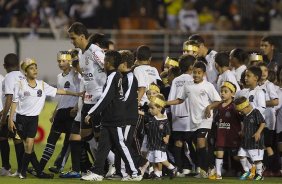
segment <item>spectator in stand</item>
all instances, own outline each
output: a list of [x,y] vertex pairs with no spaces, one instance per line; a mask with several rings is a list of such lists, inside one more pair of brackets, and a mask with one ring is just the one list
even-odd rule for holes
[[118,28],[118,13],[115,5],[115,1],[113,0],[105,0],[100,2],[102,3],[98,6],[97,11],[96,17],[98,22],[97,23],[97,24],[99,28],[108,29],[113,29]]
[[208,6],[204,6],[199,14],[199,18],[200,28],[202,30],[210,30],[214,29],[214,17],[213,13]]
[[184,3],[183,8],[180,10],[178,18],[179,20],[179,24],[180,28],[183,32],[190,31],[194,32],[198,30],[199,26],[198,14],[196,10],[195,11],[194,6],[193,2],[192,2],[186,0]]
[[167,18],[167,28],[172,29],[178,28],[177,27],[177,17],[180,10],[182,6],[183,2],[183,0],[164,0],[166,6]]
[[254,17],[253,22],[254,20],[254,29],[257,30],[270,30],[270,13],[269,13],[271,9],[271,2],[270,2],[267,0],[256,0],[255,4],[254,5],[254,13],[253,11],[254,16],[252,17]]

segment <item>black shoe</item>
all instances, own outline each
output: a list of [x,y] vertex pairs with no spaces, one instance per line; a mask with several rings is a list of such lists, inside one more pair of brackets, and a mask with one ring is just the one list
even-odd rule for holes
[[168,171],[168,172],[170,179],[174,179],[172,178],[176,177],[177,172],[177,168],[175,166],[175,168]]
[[62,172],[63,169],[56,166],[52,166],[51,168],[50,166],[48,170],[53,173],[57,174]]
[[42,172],[39,174],[35,176],[42,179],[53,179],[54,178],[54,174],[49,174]]
[[34,176],[38,175],[37,174],[34,168],[33,167],[29,167],[27,170],[28,173]]
[[143,176],[143,179],[150,179],[150,177],[149,173],[147,173],[145,172]]
[[151,179],[154,180],[162,180],[162,177],[160,176],[158,176],[154,173],[153,172],[150,176]]

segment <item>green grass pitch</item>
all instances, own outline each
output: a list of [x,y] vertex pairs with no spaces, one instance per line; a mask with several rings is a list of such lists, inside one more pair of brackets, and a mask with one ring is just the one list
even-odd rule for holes
[[[144,180],[140,183],[160,183],[164,184],[168,183],[172,184],[177,183],[187,183],[191,184],[202,183],[220,183],[224,184],[243,183],[270,183],[268,184],[277,183],[282,183],[282,178],[267,178],[263,181],[241,181],[236,178],[223,178],[223,180],[219,180],[215,181],[206,179],[196,179],[192,177],[188,177],[184,178],[177,178],[170,180],[167,178],[158,181],[152,180]],[[58,175],[55,175],[55,178],[51,180],[42,179],[38,179],[32,176],[28,175],[28,178],[24,180],[20,180],[19,178],[4,177],[0,177],[0,184],[42,184],[47,183],[60,184],[64,184],[69,183],[67,184],[84,183],[91,183],[89,182],[81,181],[78,179],[62,179],[58,178]],[[45,139],[47,138],[49,129],[51,125],[49,121],[49,118],[56,104],[48,102],[45,106],[44,110],[40,116],[40,120],[39,124],[44,128],[46,132]],[[45,171],[48,172],[48,167],[52,166],[57,155],[61,148],[63,138],[58,142],[53,156],[46,166]],[[12,167],[12,171],[14,172],[16,168],[16,161],[13,143],[10,141],[11,149],[11,153],[10,160]],[[35,145],[35,150],[39,160],[41,156],[45,146],[45,142]],[[103,183],[123,183],[120,181],[114,181],[104,180]],[[71,167],[70,161],[70,157],[64,171],[66,171]],[[126,182],[129,183],[131,182]]]

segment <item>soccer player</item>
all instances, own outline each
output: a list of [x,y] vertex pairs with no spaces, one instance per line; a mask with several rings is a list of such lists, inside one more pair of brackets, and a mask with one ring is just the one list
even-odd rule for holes
[[222,179],[222,175],[221,173],[223,162],[224,153],[228,150],[233,158],[237,156],[238,149],[240,145],[240,138],[239,133],[241,130],[241,122],[242,118],[236,110],[233,101],[235,95],[236,89],[236,85],[226,80],[221,87],[221,92],[220,94],[222,99],[222,103],[218,106],[217,110],[217,114],[215,118],[216,126],[217,126],[215,135],[216,135],[215,141],[216,151],[216,159],[215,163],[216,167],[216,174],[209,176],[209,179]]
[[241,156],[240,161],[245,172],[240,178],[240,179],[245,181],[250,174],[249,168],[246,163],[247,161],[247,157],[251,159],[254,163],[256,167],[256,174],[253,179],[256,180],[263,180],[262,171],[263,173],[263,163],[262,163],[264,152],[264,135],[263,130],[265,126],[265,121],[262,115],[258,109],[253,108],[249,102],[246,97],[238,97],[234,102],[236,106],[236,110],[243,114],[244,116],[242,128],[242,132],[241,133],[243,137],[242,139],[240,148],[238,152],[238,156]]
[[123,135],[122,131],[122,127],[126,125],[124,116],[125,112],[125,104],[123,100],[122,75],[117,71],[119,66],[121,62],[121,56],[119,52],[115,51],[107,51],[105,57],[105,69],[107,73],[107,81],[103,92],[98,102],[89,110],[88,114],[85,119],[85,122],[90,122],[88,121],[97,115],[95,114],[101,114],[102,117],[101,122],[101,131],[100,135],[98,148],[97,152],[97,156],[92,172],[81,178],[83,180],[87,180],[102,181],[104,173],[104,166],[106,158],[111,148],[114,147],[120,155],[129,171],[130,176],[123,178],[122,181],[139,181],[142,179],[142,175],[140,175],[138,170],[131,155],[131,150],[130,146],[125,144]]
[[[67,95],[79,96],[81,94],[73,92],[57,89],[48,85],[45,81],[37,80],[37,64],[34,59],[26,58],[21,62],[21,68],[25,74],[26,78],[18,82],[15,87],[13,98],[13,102],[11,108],[9,119],[9,130],[13,132],[17,132],[24,143],[25,148],[25,152],[22,159],[22,168],[19,176],[22,180],[26,178],[26,173],[29,162],[31,162],[36,171],[36,176],[40,178],[53,178],[53,174],[46,174],[41,170],[40,165],[36,157],[34,150],[34,141],[37,130],[38,124],[38,117],[44,105],[46,96],[50,96],[54,97],[56,94]],[[16,124],[13,120],[16,112]]]
[[169,172],[169,175],[171,179],[176,175],[177,169],[167,160],[167,156],[166,152],[168,143],[169,143],[170,131],[169,123],[166,115],[163,113],[165,105],[166,105],[164,96],[160,94],[151,98],[150,97],[149,110],[149,114],[145,114],[144,112],[140,111],[141,114],[144,115],[144,120],[146,124],[147,128],[147,136],[148,144],[147,142],[148,154],[147,158],[151,164],[152,162],[154,169],[154,173],[151,175],[152,179],[160,179],[162,176],[162,168],[160,165],[160,163],[168,168]]
[[[188,168],[186,168],[182,159],[182,155],[184,151],[183,146],[186,142],[191,142],[191,136],[189,136],[191,133],[191,118],[189,110],[189,100],[188,98],[181,104],[177,105],[173,105],[170,107],[172,118],[172,138],[174,141],[174,151],[175,163],[178,169],[178,175],[183,174],[189,174]],[[188,84],[193,84],[193,79],[192,74],[193,70],[193,66],[196,60],[196,58],[190,55],[182,55],[179,59],[179,66],[182,74],[178,77],[175,78],[172,82],[171,89],[169,95],[168,100],[172,100],[176,99],[178,94],[183,90],[185,84],[190,85]]]
[[239,84],[240,82],[241,76],[242,74],[247,68],[245,64],[247,63],[248,55],[245,51],[239,48],[236,48],[232,50],[229,55],[230,63],[231,67],[233,67],[233,71],[235,74],[236,79]]
[[266,64],[264,63],[259,63],[258,66],[262,71],[262,76],[260,82],[260,87],[264,90],[266,99],[265,121],[266,123],[264,131],[264,141],[268,158],[268,163],[264,164],[266,165],[266,171],[264,172],[264,176],[271,175],[272,175],[278,171],[279,171],[279,166],[274,153],[273,147],[275,147],[274,142],[275,131],[276,123],[275,106],[279,105],[279,100],[276,87],[273,83],[268,80],[268,75],[269,69],[268,69]]
[[[65,138],[68,145],[69,136],[71,131],[72,123],[76,114],[77,110],[76,106],[78,101],[78,97],[72,96],[62,95],[64,96],[57,96],[58,103],[53,113],[52,119],[52,126],[49,135],[47,139],[47,143],[42,156],[40,160],[40,166],[43,171],[47,163],[51,157],[55,149],[56,144],[62,132],[66,134]],[[72,60],[71,53],[67,51],[60,51],[57,56],[57,60],[59,68],[64,71],[57,76],[57,88],[60,89],[71,90],[69,91],[79,92],[80,76],[75,70],[71,68],[71,62]],[[57,169],[62,170],[62,167]]]
[[240,87],[238,83],[234,73],[229,70],[230,63],[229,62],[229,56],[227,53],[223,52],[220,52],[215,55],[215,65],[217,70],[220,75],[218,76],[217,85],[217,90],[220,91],[222,84],[226,81],[232,82],[235,86],[236,84],[236,90],[239,91],[240,89]]
[[189,100],[189,106],[191,118],[192,123],[190,128],[194,132],[194,136],[197,137],[197,151],[199,155],[199,165],[201,169],[200,173],[197,177],[208,178],[208,157],[206,143],[207,137],[212,125],[213,117],[213,112],[212,110],[220,104],[221,99],[218,93],[213,85],[209,82],[204,80],[204,78],[206,71],[206,65],[202,62],[196,62],[193,67],[193,76],[194,82],[192,85],[188,85],[188,84],[184,86],[184,90],[178,96],[176,100],[167,101],[167,105],[175,105],[183,103],[186,98],[190,99]]
[[[1,175],[10,175],[10,165],[9,160],[10,148],[8,142],[9,133],[8,126],[8,115],[12,102],[14,91],[15,86],[17,82],[25,78],[25,77],[22,73],[19,68],[19,60],[17,55],[12,53],[10,53],[5,56],[4,61],[4,68],[6,69],[7,73],[3,82],[2,89],[2,94],[6,96],[3,99],[3,108],[1,120],[0,131],[0,144],[2,161],[3,167],[1,170]],[[21,170],[22,164],[22,157],[24,153],[24,146],[22,140],[21,140],[13,135],[14,136],[11,136],[13,139],[14,144],[16,153],[17,164],[17,171],[13,174],[10,176],[18,176]]]

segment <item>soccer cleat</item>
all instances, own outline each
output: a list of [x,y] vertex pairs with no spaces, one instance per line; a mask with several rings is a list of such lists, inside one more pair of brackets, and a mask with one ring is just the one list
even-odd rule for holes
[[112,176],[116,171],[115,165],[114,164],[110,164],[109,167],[107,174],[104,176],[107,177]]
[[154,173],[152,173],[151,176],[150,176],[152,180],[161,180],[163,178],[160,176],[158,176]]
[[3,167],[2,167],[0,171],[0,176],[11,176],[11,174],[12,176],[11,169],[8,170]]
[[143,177],[141,176],[143,175],[140,175],[136,176],[131,176],[133,177],[127,176],[122,178],[121,181],[141,181]]
[[254,180],[258,180],[256,181],[263,180],[264,180],[264,177],[262,175],[256,174],[253,179]]
[[181,172],[185,175],[187,175],[191,173],[192,171],[189,169],[183,169],[183,172]]
[[254,164],[250,170],[250,176],[249,174],[248,179],[253,179],[256,174],[256,166],[255,168]]
[[183,173],[177,172],[176,175],[176,177],[182,178],[187,176],[182,172]]
[[21,174],[17,171],[9,176],[14,177],[16,177],[20,175]]
[[26,175],[20,173],[19,176],[20,179],[26,179]]
[[58,174],[58,173],[62,173],[63,169],[64,168],[60,168],[56,166],[51,166],[53,167],[49,167],[48,170],[53,173]]
[[68,171],[70,172],[60,174],[59,177],[62,178],[81,178],[81,174],[77,172],[73,171]]
[[54,178],[54,174],[49,174],[42,172],[40,174],[36,175],[37,178],[46,179],[53,179]]
[[89,174],[82,177],[81,176],[81,180],[90,181],[102,181],[104,177],[102,176],[91,172],[90,174],[89,172]]
[[38,175],[37,174],[34,168],[31,167],[27,169],[27,172],[32,175],[34,176]]
[[172,179],[176,176],[177,172],[177,168],[176,167],[173,169],[169,170],[168,174],[169,174],[170,179]]
[[222,178],[223,177],[216,174],[213,175],[209,176],[209,179],[212,180],[221,180]]
[[123,177],[117,174],[113,174],[113,175],[106,178],[106,179],[111,180],[121,180],[122,178]]
[[249,176],[251,173],[248,171],[247,171],[242,175],[240,176],[240,180],[246,180]]

